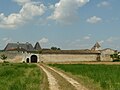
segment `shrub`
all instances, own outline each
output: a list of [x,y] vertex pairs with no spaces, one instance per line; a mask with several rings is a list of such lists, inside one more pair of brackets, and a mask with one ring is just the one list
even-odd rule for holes
[[120,59],[116,59],[114,60],[112,61],[114,62],[120,62]]

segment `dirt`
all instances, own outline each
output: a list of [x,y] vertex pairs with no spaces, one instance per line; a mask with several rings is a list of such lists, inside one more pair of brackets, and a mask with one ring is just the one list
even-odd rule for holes
[[46,74],[48,78],[49,86],[50,90],[89,90],[83,86],[78,82],[72,78],[65,74],[55,69],[53,69],[53,68],[46,65],[39,65],[41,69],[42,67],[43,70]]
[[59,90],[59,86],[57,82],[57,81],[52,74],[41,65],[39,65],[42,70],[46,73],[48,79],[49,85],[49,89],[52,90]]

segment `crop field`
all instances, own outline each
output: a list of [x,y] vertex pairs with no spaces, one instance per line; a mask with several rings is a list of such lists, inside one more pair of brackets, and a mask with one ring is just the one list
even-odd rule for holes
[[40,69],[36,66],[38,65],[32,64],[19,64],[5,63],[1,63],[0,66],[0,90],[39,90],[40,88],[40,82],[42,78],[41,79],[41,74]]
[[56,67],[66,72],[70,73],[74,76],[78,78],[83,81],[85,86],[90,87],[89,90],[92,86],[92,89],[90,90],[119,90],[120,88],[120,65],[103,65],[99,64],[101,65],[85,64],[53,64],[49,66],[53,66]]

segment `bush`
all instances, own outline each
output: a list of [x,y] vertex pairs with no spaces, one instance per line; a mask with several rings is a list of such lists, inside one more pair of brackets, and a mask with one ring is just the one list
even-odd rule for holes
[[8,57],[4,54],[3,53],[0,57],[2,60],[8,59],[6,58]]
[[120,62],[120,59],[116,59],[114,60],[112,61],[114,62]]

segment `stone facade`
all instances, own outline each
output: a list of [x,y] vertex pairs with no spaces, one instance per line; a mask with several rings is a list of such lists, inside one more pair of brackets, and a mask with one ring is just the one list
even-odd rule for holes
[[96,54],[41,54],[40,57],[40,61],[45,62],[67,62],[80,61],[97,61],[98,55]]
[[112,61],[112,57],[111,59],[110,55],[115,53],[115,50],[108,48],[101,50],[101,61]]
[[41,55],[37,54],[30,53],[26,53],[24,54],[23,55],[22,62],[23,62],[31,63],[32,62],[32,58],[30,57],[35,56],[36,58],[35,57],[36,61],[34,62],[40,62],[40,57],[39,56]]

